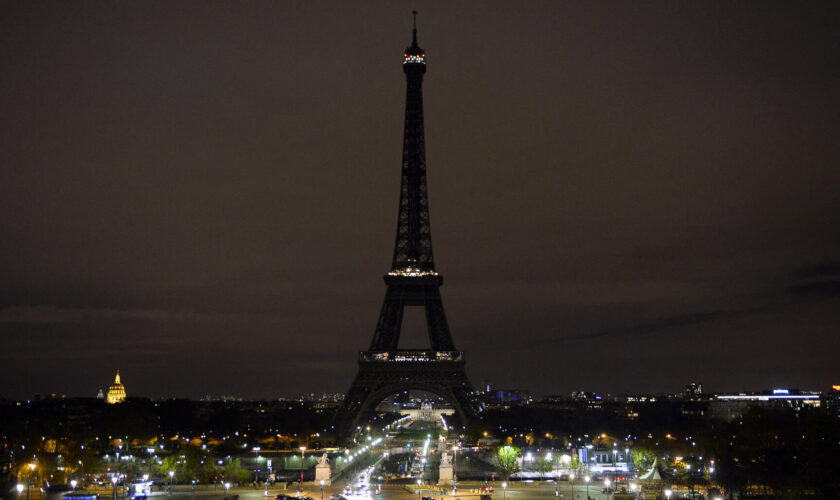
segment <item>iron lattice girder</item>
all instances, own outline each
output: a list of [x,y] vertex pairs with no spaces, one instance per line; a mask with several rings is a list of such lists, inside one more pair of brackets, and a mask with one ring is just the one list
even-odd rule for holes
[[442,283],[442,277],[438,275],[418,277],[388,276],[384,277],[388,286],[375,333],[369,349],[373,351],[385,351],[398,349],[398,345],[405,306],[423,306],[426,314],[426,319],[431,348],[437,351],[455,351],[455,346],[450,333],[443,306],[439,288]]
[[[448,326],[439,289],[443,282],[442,277],[435,271],[431,240],[427,191],[422,92],[422,81],[426,68],[424,51],[417,45],[415,29],[412,45],[406,49],[403,68],[407,78],[407,87],[400,198],[396,239],[391,272],[385,276],[387,290],[374,336],[368,351],[360,352],[359,371],[336,415],[337,434],[346,437],[358,423],[372,416],[378,404],[389,395],[408,390],[422,390],[439,395],[450,402],[463,423],[470,421],[477,413],[472,386],[466,374],[463,353],[456,350]],[[425,309],[431,351],[400,350],[398,346],[405,306],[421,306]]]
[[427,191],[422,90],[422,82],[425,64],[406,65],[407,85],[400,199],[395,247],[392,265],[392,270],[411,268],[433,271],[435,266],[432,248]]
[[[407,390],[422,390],[440,396],[453,406],[455,412],[462,422],[468,422],[474,418],[478,411],[473,398],[473,389],[464,369],[463,352],[411,351],[398,350],[385,353],[378,351],[364,351],[360,353],[359,371],[351,387],[339,412],[338,427],[346,433],[374,416],[376,408],[380,402],[388,396]],[[397,360],[401,355],[423,359],[419,361]],[[387,354],[388,361],[376,360]],[[452,361],[440,361],[447,357],[456,359]]]

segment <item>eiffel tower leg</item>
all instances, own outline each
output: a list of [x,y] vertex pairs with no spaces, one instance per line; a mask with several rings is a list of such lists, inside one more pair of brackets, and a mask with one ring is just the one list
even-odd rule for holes
[[363,406],[370,394],[370,386],[363,381],[365,374],[360,372],[354,380],[334,418],[334,422],[335,432],[338,439],[343,439],[351,436],[360,415]]
[[403,298],[389,290],[386,295],[377,325],[376,331],[369,349],[371,351],[385,351],[397,349],[401,328],[404,310]]
[[442,351],[454,351],[455,347],[450,334],[439,290],[436,286],[433,290],[426,290],[425,310],[431,346],[433,350]]

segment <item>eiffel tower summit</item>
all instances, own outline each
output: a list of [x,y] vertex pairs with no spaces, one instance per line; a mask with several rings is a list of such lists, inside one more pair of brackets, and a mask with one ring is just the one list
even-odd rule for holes
[[[422,86],[423,77],[426,71],[426,54],[417,42],[416,15],[414,11],[415,20],[411,45],[404,51],[403,68],[407,83],[400,194],[395,245],[391,269],[384,277],[387,287],[384,301],[373,338],[368,349],[359,353],[359,370],[336,416],[337,429],[340,435],[345,435],[372,417],[378,404],[388,396],[407,390],[420,390],[438,395],[449,403],[464,424],[477,414],[473,388],[466,374],[464,352],[456,350],[447,322],[440,293],[443,277],[435,270],[430,227],[427,191]],[[398,348],[404,312],[406,307],[424,307],[430,346],[429,350],[407,350]]]

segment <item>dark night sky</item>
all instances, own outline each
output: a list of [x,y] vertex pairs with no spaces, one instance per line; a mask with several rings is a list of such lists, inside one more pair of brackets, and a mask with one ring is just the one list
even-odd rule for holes
[[[472,381],[558,394],[580,389],[608,392],[676,391],[693,380],[712,390],[758,389],[781,385],[820,390],[840,381],[836,354],[840,348],[840,76],[837,2],[201,2],[18,2],[0,5],[0,395],[20,399],[36,392],[93,395],[120,369],[129,395],[197,397],[204,394],[270,397],[346,390],[356,371],[356,352],[369,344],[384,294],[396,223],[405,85],[400,56],[410,40],[410,9],[419,9],[419,40],[429,56],[424,89],[430,203],[437,267],[446,279],[442,292],[456,346],[466,351]],[[411,322],[403,346],[420,346],[423,333]]]

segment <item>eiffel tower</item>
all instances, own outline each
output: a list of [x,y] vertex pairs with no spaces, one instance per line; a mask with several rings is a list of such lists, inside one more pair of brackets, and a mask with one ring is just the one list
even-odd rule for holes
[[[387,290],[373,339],[367,351],[360,352],[358,373],[336,415],[338,436],[346,436],[355,428],[372,417],[378,404],[388,396],[407,390],[423,390],[440,396],[453,406],[459,418],[465,423],[475,416],[477,409],[473,397],[473,388],[466,375],[464,353],[456,350],[448,327],[439,289],[443,282],[442,276],[435,271],[432,248],[427,191],[422,91],[422,82],[426,69],[426,54],[417,44],[416,15],[411,46],[404,52],[403,69],[407,79],[407,87],[400,198],[395,247],[391,270],[384,278]],[[431,348],[427,350],[402,350],[398,345],[405,306],[420,306],[424,308]]]

